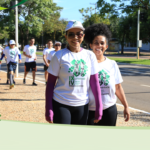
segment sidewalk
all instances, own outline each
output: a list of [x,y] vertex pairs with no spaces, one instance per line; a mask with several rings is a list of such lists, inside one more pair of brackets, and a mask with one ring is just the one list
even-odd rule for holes
[[[37,82],[38,86],[32,86],[32,80],[28,79],[27,80],[27,84],[23,86],[23,81],[22,77],[17,78],[15,79],[16,83],[15,88],[14,88],[10,90],[8,85],[4,84],[6,83],[6,73],[1,71],[0,72],[0,79],[1,77],[0,84],[0,108],[1,120],[12,120],[19,121],[34,122],[47,123],[44,116],[45,112],[45,84],[41,82]],[[131,118],[129,122],[128,123],[124,122],[123,113],[123,107],[119,106],[117,106],[118,112],[117,126],[150,126],[150,115],[133,110],[130,109],[131,114]]]

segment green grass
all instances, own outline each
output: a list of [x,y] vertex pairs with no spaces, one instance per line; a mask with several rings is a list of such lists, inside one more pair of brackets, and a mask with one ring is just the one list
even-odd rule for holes
[[42,57],[43,53],[44,52],[36,52],[37,55],[41,55]]
[[[43,53],[44,52],[36,52],[37,55],[41,55],[42,57]],[[22,50],[21,53],[22,54],[23,54]]]
[[124,63],[137,64],[146,65],[150,65],[150,60],[148,59],[140,59],[126,58],[116,58],[108,57],[108,58],[116,61],[117,62]]

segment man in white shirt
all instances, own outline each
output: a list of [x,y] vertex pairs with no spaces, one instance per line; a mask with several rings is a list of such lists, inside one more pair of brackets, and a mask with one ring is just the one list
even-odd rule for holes
[[47,84],[48,74],[47,70],[49,66],[49,64],[47,58],[49,53],[54,50],[56,50],[52,47],[53,45],[52,39],[51,41],[50,38],[47,42],[47,48],[44,49],[43,52],[44,68],[45,74],[45,80]]
[[24,56],[26,56],[25,65],[25,71],[24,76],[23,83],[26,84],[26,77],[28,73],[30,70],[30,69],[32,70],[33,80],[33,84],[31,85],[36,86],[38,85],[35,83],[35,72],[37,71],[36,64],[36,58],[37,60],[36,51],[36,46],[34,45],[35,41],[35,38],[31,38],[30,41],[30,45],[26,45],[24,48],[23,53]]

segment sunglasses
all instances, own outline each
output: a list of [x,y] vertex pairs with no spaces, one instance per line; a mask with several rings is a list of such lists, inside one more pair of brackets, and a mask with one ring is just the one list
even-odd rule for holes
[[57,45],[57,44],[54,46],[60,46],[62,45]]
[[75,38],[76,34],[78,38],[82,38],[83,37],[83,33],[79,33],[73,34],[75,33],[69,33],[68,36],[68,38],[73,39],[71,38]]

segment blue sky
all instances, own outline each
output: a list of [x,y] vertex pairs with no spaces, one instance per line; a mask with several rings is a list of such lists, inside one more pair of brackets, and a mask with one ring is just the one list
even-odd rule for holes
[[90,3],[95,3],[98,1],[96,0],[53,0],[53,2],[57,3],[58,6],[63,7],[63,10],[61,12],[61,18],[63,18],[69,20],[77,20],[83,22],[81,12],[80,14],[79,9],[83,8],[92,7],[94,8],[95,7],[94,5],[90,5]]
[[[71,20],[77,20],[83,22],[81,12],[80,14],[79,9],[84,8],[86,9],[87,7],[91,7],[95,8],[95,6],[90,4],[91,2],[92,4],[97,2],[99,0],[53,0],[53,2],[57,3],[57,6],[63,7],[63,10],[61,12],[61,18],[67,19],[68,21]],[[108,0],[106,1],[111,3],[111,0]],[[126,0],[128,1],[130,0]]]

